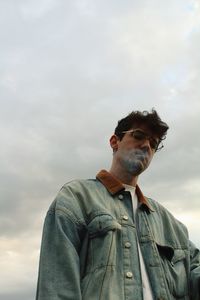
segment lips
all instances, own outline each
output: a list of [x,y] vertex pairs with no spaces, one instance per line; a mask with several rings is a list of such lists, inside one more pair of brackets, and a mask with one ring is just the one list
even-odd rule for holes
[[133,159],[137,159],[143,161],[143,162],[148,161],[149,156],[148,153],[141,150],[132,150],[132,153],[130,153],[130,157]]
[[131,149],[127,150],[124,150],[120,152],[120,160],[123,167],[127,172],[133,175],[138,175],[142,172],[148,167],[149,163],[149,155],[146,151],[139,149]]

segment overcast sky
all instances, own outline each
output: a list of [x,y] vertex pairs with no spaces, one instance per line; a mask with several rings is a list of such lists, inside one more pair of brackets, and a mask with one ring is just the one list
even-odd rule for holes
[[188,227],[191,239],[200,248],[199,230],[200,226],[200,171],[199,167],[200,153],[200,128],[199,124],[200,104],[200,0],[170,0],[166,1],[154,0],[19,0],[0,0],[0,99],[1,103],[0,116],[0,132],[1,140],[0,159],[1,163],[0,172],[1,187],[0,212],[0,300],[34,300],[36,286],[40,243],[44,218],[50,204],[63,184],[74,178],[93,178],[101,168],[109,169],[112,155],[108,142],[118,120],[133,110],[150,110],[153,106],[170,128],[164,149],[156,154],[150,168],[141,176],[139,184],[144,193],[160,202]]

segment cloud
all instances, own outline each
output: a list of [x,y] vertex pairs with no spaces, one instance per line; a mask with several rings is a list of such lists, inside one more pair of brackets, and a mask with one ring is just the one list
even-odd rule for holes
[[37,0],[33,2],[32,0],[27,0],[29,1],[21,1],[20,6],[19,4],[19,9],[22,14],[24,18],[29,20],[32,19],[37,19],[45,16],[48,12],[53,10],[58,5],[59,1],[51,0],[40,0],[42,1]]
[[1,248],[0,263],[1,272],[0,295],[2,299],[33,299],[33,295],[35,294],[36,279],[37,273],[37,268],[33,268],[33,266],[38,265],[39,250],[38,235],[37,237],[38,232],[29,232],[29,234],[26,233],[20,236],[4,238],[0,239]]
[[90,1],[84,0],[80,1],[25,1],[0,2],[0,34],[1,38],[0,75],[1,98],[0,123],[1,148],[0,157],[1,163],[0,178],[1,182],[0,225],[1,247],[0,268],[3,272],[0,298],[12,300],[33,299],[34,290],[36,283],[42,225],[46,211],[62,185],[73,178],[94,177],[100,168],[109,168],[112,157],[112,152],[109,146],[109,137],[113,132],[118,120],[134,109],[145,110],[155,107],[161,116],[170,126],[164,149],[156,155],[150,168],[141,176],[140,184],[145,193],[163,204],[188,226],[192,239],[200,246],[199,237],[197,233],[199,214],[199,154],[199,80],[200,58],[199,54],[200,8],[197,1],[176,0],[163,3],[157,0],[151,1]]

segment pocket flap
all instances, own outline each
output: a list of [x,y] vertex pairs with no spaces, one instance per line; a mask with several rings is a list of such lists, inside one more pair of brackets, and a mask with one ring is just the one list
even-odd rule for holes
[[111,215],[107,214],[102,214],[104,215],[99,215],[94,218],[88,225],[88,229],[89,235],[91,238],[96,236],[100,236],[104,235],[109,231],[119,229],[120,231],[121,227],[121,226]]
[[172,261],[172,259],[174,256],[174,248],[168,245],[163,245],[156,243],[158,250],[160,254],[160,255],[165,257],[170,261]]
[[165,245],[161,245],[157,243],[157,247],[159,251],[160,254],[165,256],[172,264],[174,264],[179,261],[183,260],[186,256],[185,252],[183,249],[175,248],[171,247],[173,246]]
[[177,263],[177,262],[182,260],[185,259],[186,255],[184,250],[180,249],[175,249],[173,259],[172,257],[172,262],[173,264]]

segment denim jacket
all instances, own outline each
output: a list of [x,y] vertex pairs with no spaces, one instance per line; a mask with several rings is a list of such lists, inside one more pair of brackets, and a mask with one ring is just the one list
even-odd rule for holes
[[44,225],[41,249],[38,282],[36,300],[143,300],[143,293],[137,244],[139,241],[154,299],[158,300],[189,299],[200,300],[200,251],[189,241],[186,227],[172,216],[169,212],[154,200],[144,197],[137,185],[136,190],[139,203],[134,220],[130,191],[125,191],[123,185],[107,171],[103,170],[98,173],[97,179],[75,180],[64,185],[48,210]]

